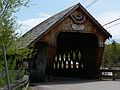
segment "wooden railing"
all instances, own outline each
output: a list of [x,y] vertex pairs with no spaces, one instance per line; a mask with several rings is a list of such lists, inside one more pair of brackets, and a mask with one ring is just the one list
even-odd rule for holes
[[[10,85],[10,90],[14,90],[19,89],[20,90],[21,87],[21,90],[27,90],[27,89],[29,85],[29,75],[24,75],[22,79],[20,80],[15,81],[14,83]],[[8,90],[6,86],[5,88],[1,89],[4,90]]]
[[120,69],[100,69],[100,80],[105,79],[111,79],[115,80],[120,78]]

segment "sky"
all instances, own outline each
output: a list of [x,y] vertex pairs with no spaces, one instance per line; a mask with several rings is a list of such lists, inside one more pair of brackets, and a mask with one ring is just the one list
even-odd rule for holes
[[[19,12],[18,11],[15,15],[17,18],[17,22],[22,26],[15,32],[19,32],[19,34],[23,35],[25,33],[35,26],[41,22],[45,20],[51,16],[61,11],[62,11],[67,8],[78,3],[81,3],[94,18],[102,25],[103,25],[109,22],[118,18],[120,18],[120,0],[97,0],[93,5],[88,8],[87,8],[91,3],[92,2],[96,0],[30,0],[29,5],[31,7],[22,7]],[[112,36],[112,37],[116,42],[120,43],[120,20],[117,21],[104,27]]]

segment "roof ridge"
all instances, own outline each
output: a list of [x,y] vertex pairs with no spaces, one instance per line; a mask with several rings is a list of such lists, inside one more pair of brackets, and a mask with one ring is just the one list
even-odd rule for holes
[[[46,33],[57,25],[59,24],[57,23],[59,23],[74,11],[78,8],[80,8],[90,19],[91,17],[91,20],[105,33],[108,37],[112,37],[111,36],[104,28],[105,27],[102,27],[100,23],[85,9],[80,3],[76,3],[78,4],[73,5],[70,7],[66,8],[66,9],[59,12],[45,20],[31,29],[22,36],[20,41],[22,41],[18,43],[20,43],[20,48],[22,44],[22,47],[28,45],[26,46],[33,44]],[[26,42],[26,38],[28,39]],[[24,42],[24,46],[23,44]]]
[[[32,43],[37,40],[36,39],[38,39],[40,36],[43,35],[44,33],[47,32],[48,29],[51,28],[54,24],[56,24],[58,21],[60,21],[61,19],[66,16],[71,10],[73,10],[74,8],[78,8],[79,7],[80,3],[77,3],[77,4],[73,5],[72,6],[65,9],[65,10],[60,11],[60,12],[56,13],[56,14],[43,21],[41,23],[35,26],[27,32],[20,39],[26,39],[27,38],[28,39],[28,44],[27,45],[30,45]],[[20,47],[22,45],[22,41],[24,42],[24,40],[22,40],[22,41],[20,40],[21,42],[20,42]],[[29,39],[28,38],[29,38]]]
[[51,16],[45,20],[36,25],[28,31],[23,35],[21,36],[24,37],[24,35],[25,35],[35,28],[36,28],[41,24],[45,22],[55,16],[61,13],[62,12],[63,12],[71,8],[71,9],[79,5],[80,5],[80,3],[76,3],[78,4],[73,5],[70,7],[66,8],[66,9],[59,12],[52,16]]

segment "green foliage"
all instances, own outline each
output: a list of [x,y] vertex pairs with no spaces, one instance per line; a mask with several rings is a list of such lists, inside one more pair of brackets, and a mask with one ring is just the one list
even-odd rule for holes
[[0,87],[4,86],[6,83],[5,72],[0,71],[1,75],[0,76]]
[[[9,71],[10,83],[12,83],[16,80],[21,79],[25,73],[25,69],[27,69],[23,66],[23,62],[26,60],[28,59],[26,58],[31,58],[32,56],[33,54],[34,56],[33,49],[34,51],[33,47],[32,49],[27,48],[21,49],[14,47],[13,49],[13,47],[7,50],[7,52],[8,67]],[[0,67],[0,74],[2,72],[3,73],[4,71],[4,76],[3,74],[1,78],[0,76],[0,86],[2,86],[6,84],[6,80],[5,71],[4,63],[3,56],[0,56],[1,57],[0,62],[1,60],[0,65],[1,69]]]
[[[0,0],[0,75],[2,72],[2,76],[0,76],[0,86],[4,86],[2,85],[6,84],[6,78],[4,72],[5,71],[4,66],[4,62],[1,46],[2,45],[4,44],[6,49],[8,62],[8,67],[10,71],[9,73],[10,75],[10,80],[11,82],[14,81],[14,80],[16,76],[16,73],[14,70],[17,61],[21,61],[22,62],[24,58],[31,57],[32,48],[31,50],[28,48],[27,47],[23,49],[19,49],[16,44],[17,39],[19,38],[15,32],[15,30],[19,27],[17,23],[16,24],[16,19],[14,15],[13,14],[20,9],[21,6],[26,6],[29,0]],[[22,76],[24,71],[22,73],[23,68],[21,64],[18,69],[17,74],[21,74],[17,76]]]
[[102,62],[102,67],[119,67],[118,63],[120,60],[120,44],[118,44],[114,41],[113,40],[112,44],[107,45],[105,48],[104,54]]
[[13,12],[14,13],[19,10],[21,6],[26,5],[28,1],[24,0],[0,0],[0,8],[1,6],[0,11],[0,45],[4,43],[4,45],[7,47],[5,48],[9,47],[13,42],[14,44],[14,40],[18,37],[16,37],[15,31],[18,26],[15,21],[15,16],[13,16]]

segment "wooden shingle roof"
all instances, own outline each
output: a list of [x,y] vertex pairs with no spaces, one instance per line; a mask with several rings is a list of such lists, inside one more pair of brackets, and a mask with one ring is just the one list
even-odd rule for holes
[[95,24],[108,36],[108,38],[112,36],[99,24],[101,23],[98,23],[98,22],[85,8],[79,3],[77,4],[72,6],[68,8],[63,11],[56,14],[44,21],[39,24],[31,29],[31,30],[26,33],[19,39],[19,43],[18,45],[19,47],[23,47],[28,46],[35,43],[36,41],[40,39],[41,35],[42,36],[50,30],[51,30],[51,28],[55,27],[56,24],[60,23],[63,19],[69,15],[75,10],[80,7],[86,14],[87,15],[88,15]]

